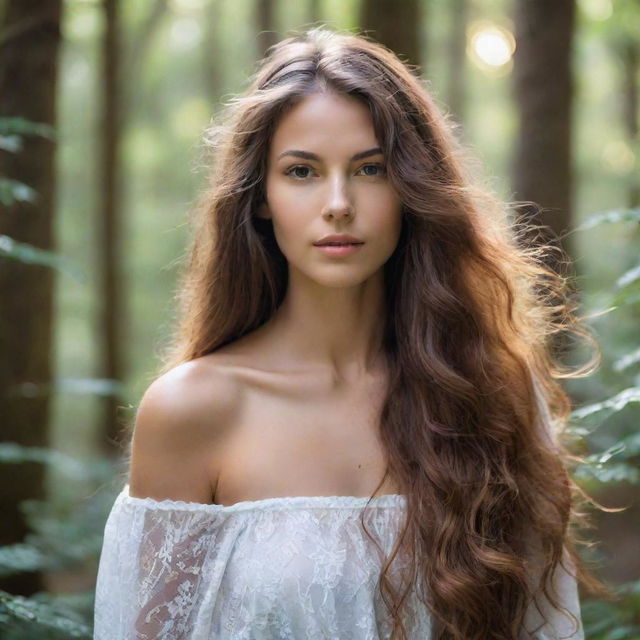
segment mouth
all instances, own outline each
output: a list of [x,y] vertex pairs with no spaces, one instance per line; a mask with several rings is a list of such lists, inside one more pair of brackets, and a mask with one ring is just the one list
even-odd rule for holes
[[359,250],[359,248],[365,243],[328,243],[324,244],[315,244],[316,247],[325,254],[331,256],[344,256],[349,255]]
[[327,241],[325,242],[320,242],[312,243],[316,246],[337,246],[356,245],[360,245],[365,243],[361,242],[352,241],[354,242],[340,241]]

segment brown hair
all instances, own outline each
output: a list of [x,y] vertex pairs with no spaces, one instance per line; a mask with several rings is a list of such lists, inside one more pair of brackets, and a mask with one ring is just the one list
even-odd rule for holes
[[[524,615],[533,595],[529,577],[540,574],[543,592],[556,609],[564,609],[547,587],[557,566],[569,558],[580,582],[592,592],[610,598],[610,592],[585,568],[576,551],[576,523],[589,524],[576,505],[579,495],[593,502],[573,481],[567,468],[582,459],[569,454],[565,430],[572,403],[556,379],[587,376],[600,364],[599,346],[582,325],[568,294],[568,279],[544,266],[551,246],[530,244],[522,240],[533,224],[514,222],[508,209],[470,169],[471,161],[447,117],[436,105],[419,76],[389,50],[365,37],[319,27],[295,34],[270,48],[243,94],[228,101],[205,136],[213,152],[210,184],[193,213],[194,235],[178,293],[181,313],[162,371],[216,350],[263,325],[279,306],[287,289],[287,262],[276,244],[271,223],[254,215],[263,200],[268,147],[274,130],[286,110],[312,92],[329,91],[354,97],[368,106],[387,165],[388,177],[403,201],[402,233],[396,250],[384,267],[388,314],[385,321],[384,345],[390,385],[379,423],[388,469],[407,492],[407,520],[393,554],[385,561],[379,585],[394,620],[394,639],[407,637],[401,611],[413,579],[419,578],[440,639],[475,640],[521,638]],[[554,338],[571,334],[592,343],[596,354],[585,366],[572,370],[561,364],[549,348]],[[412,579],[401,594],[385,575],[400,546],[410,549]]]

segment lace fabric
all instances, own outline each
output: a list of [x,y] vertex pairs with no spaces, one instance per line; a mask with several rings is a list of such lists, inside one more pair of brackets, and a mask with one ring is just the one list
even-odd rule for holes
[[[378,640],[391,638],[391,619],[377,587],[383,559],[374,543],[362,529],[361,518],[386,555],[390,552],[403,523],[407,497],[395,493],[372,498],[347,496],[299,496],[239,502],[229,506],[132,497],[127,484],[116,498],[106,523],[96,585],[94,640],[323,640],[327,639]],[[407,629],[409,640],[430,639],[431,625],[427,609],[414,591],[408,603]],[[566,573],[559,580],[561,601],[579,618],[576,582]],[[541,640],[562,638],[560,626],[541,629],[535,637]],[[399,554],[391,566],[391,578],[400,576],[405,567]],[[536,625],[536,611],[530,612],[529,623]],[[568,638],[583,640],[581,632]]]

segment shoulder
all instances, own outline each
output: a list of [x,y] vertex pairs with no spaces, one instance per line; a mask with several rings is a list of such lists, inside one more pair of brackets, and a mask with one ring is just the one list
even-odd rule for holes
[[138,407],[131,446],[130,491],[133,496],[203,502],[209,502],[214,494],[214,485],[223,442],[238,406],[240,388],[238,380],[214,357],[206,356],[175,367],[154,380],[144,392]]
[[[202,430],[208,434],[211,430],[211,426],[206,424],[207,418],[223,418],[236,404],[240,384],[227,367],[221,366],[217,359],[207,356],[179,365],[165,373],[152,382],[143,394],[137,413],[136,427],[150,428],[157,432],[163,432],[168,436],[179,436],[182,429],[190,426],[197,431]],[[216,431],[220,430],[220,422],[213,426]]]

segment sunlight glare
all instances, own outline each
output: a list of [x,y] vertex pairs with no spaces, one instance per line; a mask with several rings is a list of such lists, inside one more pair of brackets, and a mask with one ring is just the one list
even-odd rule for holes
[[472,26],[470,40],[470,52],[473,59],[481,65],[496,68],[502,67],[510,62],[515,48],[515,39],[510,31],[502,27],[492,23],[483,21]]

